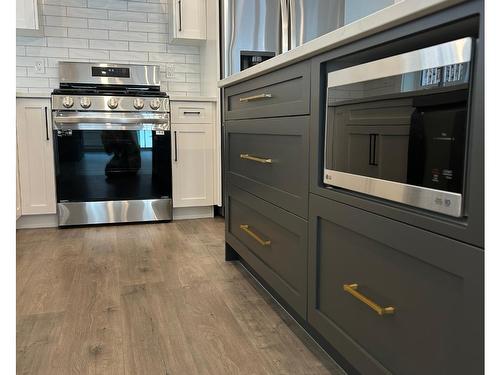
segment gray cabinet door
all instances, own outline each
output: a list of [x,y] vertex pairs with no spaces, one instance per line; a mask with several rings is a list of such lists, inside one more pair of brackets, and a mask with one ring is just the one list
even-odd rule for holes
[[[483,250],[327,199],[310,194],[308,322],[362,374],[401,374],[410,375],[433,374],[482,374],[483,308]],[[390,309],[375,311],[379,308],[394,308],[393,313]]]
[[226,163],[227,177],[229,182],[287,210],[303,217],[307,217],[308,187],[308,132],[309,118],[306,116],[269,119],[231,121],[226,123]]
[[269,284],[274,291],[304,319],[306,314],[307,272],[307,222],[302,219],[231,185],[228,190],[226,224],[226,240],[255,271],[263,279]]
[[310,61],[305,61],[253,79],[235,85],[224,89],[224,120],[244,119],[300,115],[309,114],[310,74]]

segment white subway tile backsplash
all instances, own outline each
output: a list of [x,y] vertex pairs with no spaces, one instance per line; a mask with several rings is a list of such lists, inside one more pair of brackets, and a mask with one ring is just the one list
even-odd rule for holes
[[83,62],[87,62],[91,60],[92,59],[81,57],[77,57],[79,58],[67,58],[63,59],[57,58],[47,58],[47,64],[46,66],[50,68],[58,68],[60,60],[61,61],[68,61]]
[[185,55],[178,54],[174,54],[160,53],[150,52],[149,55],[149,61],[161,62],[176,63],[184,63],[185,61]]
[[147,33],[147,40],[150,42],[155,42],[167,44],[168,42],[168,34],[164,33]]
[[26,47],[26,55],[29,56],[52,57],[68,57],[68,49],[66,48],[50,47]]
[[147,20],[147,14],[145,13],[134,12],[124,11],[114,11],[110,10],[109,13],[109,19],[127,21],[131,21],[146,22]]
[[114,10],[127,10],[127,1],[121,0],[88,0],[88,7],[91,8],[109,9]]
[[53,88],[49,87],[43,88],[33,87],[35,88],[31,88],[27,89],[28,94],[29,93],[40,94],[49,94],[52,92]]
[[157,13],[148,13],[147,16],[147,20],[148,22],[163,23],[168,23],[168,16],[166,12],[159,12]]
[[90,40],[90,48],[96,49],[115,50],[128,50],[128,42],[124,41],[101,40]]
[[81,18],[68,17],[56,16],[47,16],[45,17],[46,21],[46,25],[51,26],[75,27],[82,28],[87,28],[87,19]]
[[26,50],[25,46],[23,46],[17,45],[16,48],[16,56],[24,56],[26,54]]
[[28,67],[27,70],[27,75],[33,77],[57,78],[59,77],[58,68],[52,67],[46,67],[43,72],[39,72],[33,67]]
[[86,8],[82,9],[83,8],[68,7],[67,10],[67,15],[71,17],[86,18],[102,19],[106,19],[108,18],[108,14],[106,10],[100,9],[90,9]]
[[17,77],[16,80],[16,85],[19,87],[29,87],[27,88],[36,87],[48,87],[49,83],[49,79],[47,78],[24,77]]
[[62,6],[52,5],[43,5],[42,10],[42,11],[44,15],[63,16],[67,15],[66,11],[66,7]]
[[68,28],[68,37],[76,38],[93,39],[108,39],[109,35],[108,30],[92,29],[86,29]]
[[157,3],[137,2],[129,1],[128,4],[128,10],[130,11],[141,12],[164,13],[166,12],[166,6],[165,4]]
[[175,64],[174,66],[174,70],[175,72],[194,73],[199,73],[200,71],[200,66],[195,64]]
[[195,82],[199,83],[201,78],[200,75],[201,74],[187,73],[185,74],[186,78],[185,81],[188,82]]
[[187,65],[188,64],[198,64],[200,63],[200,59],[199,55],[186,55],[185,57]]
[[155,32],[162,33],[166,33],[167,31],[167,24],[155,23],[132,22],[129,22],[128,27],[129,31]]
[[109,60],[109,51],[102,50],[84,49],[70,49],[69,52],[69,57],[75,59],[81,58],[85,58],[97,61],[98,60],[100,61],[105,60]]
[[168,45],[168,49],[167,49],[169,53],[175,53],[196,55],[199,54],[199,47],[197,46],[174,45]]
[[54,5],[64,6],[83,7],[87,7],[87,0],[43,0],[44,5],[45,4]]
[[22,67],[18,66],[17,68],[16,66],[16,77],[25,77],[27,74],[27,69],[26,67]]
[[147,33],[136,32],[120,31],[109,31],[109,39],[115,40],[134,41],[147,41]]
[[[35,66],[36,62],[40,60],[41,58],[39,57],[17,56],[16,61],[16,66],[22,66],[26,67]],[[45,61],[43,58],[41,59]]]
[[68,36],[68,29],[64,27],[46,26],[44,28],[44,32],[45,36],[65,37]]
[[42,37],[31,37],[17,36],[16,39],[16,44],[20,45],[29,46],[45,46],[47,45],[46,40],[46,38]]
[[88,41],[89,40],[83,39],[65,38],[61,37],[48,37],[47,39],[47,43],[49,47],[57,47],[80,48],[89,48]]
[[[39,37],[18,37],[16,41],[16,71],[18,92],[48,92],[59,85],[58,68],[60,61],[113,61],[152,64],[159,65],[160,69],[161,88],[175,95],[200,95],[200,82],[199,47],[191,45],[169,45],[167,27],[168,21],[167,0],[40,0],[44,35]],[[166,64],[173,67],[173,77],[166,78]],[[41,62],[45,65],[41,73],[36,70],[34,65]]]
[[156,43],[136,42],[129,42],[129,49],[135,51],[157,52],[166,52],[166,45],[162,43]]
[[147,61],[148,56],[146,52],[142,52],[122,51],[110,51],[110,58],[111,60],[128,61]]
[[90,19],[89,18],[88,23],[89,28],[99,29],[118,30],[127,30],[127,22],[123,21],[101,20],[94,19]]
[[195,92],[199,91],[199,87],[200,87],[198,83],[180,82],[168,82],[168,90],[176,91]]

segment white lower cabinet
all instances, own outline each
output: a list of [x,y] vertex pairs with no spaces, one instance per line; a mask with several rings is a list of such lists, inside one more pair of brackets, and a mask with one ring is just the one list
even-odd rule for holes
[[20,201],[22,215],[45,214],[56,214],[56,201],[53,145],[51,125],[51,108],[49,99],[32,99],[18,98],[16,103],[17,109],[17,118],[16,122],[17,136]]
[[[17,150],[16,148],[16,220],[21,216],[21,196],[19,178],[19,164]],[[17,147],[17,141],[16,143],[16,147]]]
[[214,124],[201,124],[203,123],[188,124],[185,123],[181,124],[172,124],[172,165],[173,207],[185,207],[210,206],[214,204]]

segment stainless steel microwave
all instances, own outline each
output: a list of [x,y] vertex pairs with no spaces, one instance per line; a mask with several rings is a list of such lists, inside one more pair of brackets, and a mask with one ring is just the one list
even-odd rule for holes
[[463,38],[457,40],[335,71],[328,73],[325,134],[324,179],[325,184],[456,217],[463,216],[463,194],[465,173],[471,68],[473,38]]

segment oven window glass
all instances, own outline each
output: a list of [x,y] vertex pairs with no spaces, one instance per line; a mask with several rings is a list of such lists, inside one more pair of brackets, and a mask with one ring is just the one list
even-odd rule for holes
[[466,143],[466,137],[469,63],[441,67],[345,85],[328,88],[326,131],[325,168],[331,170],[456,193],[462,193]]
[[74,130],[70,133],[67,132],[59,136],[55,133],[57,188],[58,201],[67,201],[72,202],[118,200],[153,199],[171,197],[170,133],[157,134],[149,130]]

